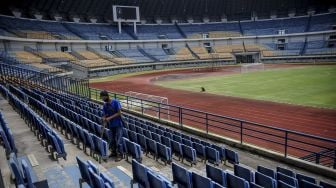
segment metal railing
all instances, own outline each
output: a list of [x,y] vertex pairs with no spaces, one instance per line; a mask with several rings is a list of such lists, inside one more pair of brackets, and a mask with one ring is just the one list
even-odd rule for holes
[[[336,140],[303,133],[262,124],[235,118],[215,114],[174,105],[160,103],[144,99],[132,97],[122,94],[110,92],[110,96],[119,100],[124,108],[130,110],[134,110],[142,114],[150,115],[163,120],[171,121],[177,124],[181,127],[187,126],[195,128],[204,133],[209,139],[213,135],[223,136],[235,140],[243,145],[250,144],[272,151],[282,154],[285,158],[289,156],[306,160],[303,156],[313,155],[318,153],[319,158],[324,160],[307,160],[307,161],[333,168],[336,166]],[[99,94],[101,90],[92,88],[90,88],[90,94],[92,99],[100,100]],[[335,155],[330,155],[331,152]],[[320,152],[322,151],[329,151],[327,152]]]

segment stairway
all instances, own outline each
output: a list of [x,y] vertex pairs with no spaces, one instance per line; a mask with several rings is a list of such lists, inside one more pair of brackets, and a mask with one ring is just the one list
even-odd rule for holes
[[156,58],[150,54],[149,54],[143,49],[139,46],[137,46],[137,48],[141,54],[142,54],[146,57],[154,61],[155,62],[159,62],[160,60]]
[[186,34],[184,32],[180,26],[179,26],[177,22],[175,22],[175,25],[177,29],[183,38],[187,38]]
[[187,48],[196,59],[200,59],[200,57],[192,50],[188,44],[186,44],[186,46]]

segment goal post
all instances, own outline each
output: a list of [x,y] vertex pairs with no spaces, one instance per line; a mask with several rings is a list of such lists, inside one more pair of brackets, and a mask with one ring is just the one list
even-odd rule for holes
[[247,64],[241,64],[241,73],[247,73],[252,72],[261,71],[265,70],[265,67],[263,63],[249,63]]
[[124,95],[128,96],[128,100],[124,102],[127,103],[127,108],[130,109],[151,115],[153,115],[159,118],[165,118],[170,119],[169,108],[168,103],[169,105],[168,98],[166,97],[153,95],[137,92],[131,91],[129,91],[124,93],[126,94]]

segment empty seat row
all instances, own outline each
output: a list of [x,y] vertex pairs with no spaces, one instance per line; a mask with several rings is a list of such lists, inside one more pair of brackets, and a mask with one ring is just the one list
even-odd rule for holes
[[[196,153],[197,157],[201,158],[202,160],[206,160],[211,163],[218,165],[222,161],[227,161],[233,164],[238,164],[239,160],[238,153],[232,150],[213,144],[211,144],[202,140],[191,137],[191,136],[171,131],[167,131],[170,129],[161,128],[152,124],[139,121],[135,121],[132,116],[128,116],[128,125],[125,127],[134,133],[128,136],[132,137],[136,137],[135,132],[146,136],[147,138],[155,140],[171,148],[173,154],[182,157],[182,146],[189,151],[191,147]],[[193,157],[193,155],[185,155],[190,156],[188,159],[192,161],[193,163],[197,161],[190,157]]]
[[31,128],[34,126],[38,137],[41,141],[43,145],[47,147],[51,153],[52,157],[57,160],[57,159],[61,157],[65,159],[66,160],[67,153],[66,152],[64,148],[64,143],[63,141],[58,134],[53,131],[46,123],[46,122],[42,120],[40,116],[35,113],[31,108],[21,101],[15,96],[10,92],[7,89],[7,94],[9,103],[13,105],[19,112],[26,121]]
[[[71,121],[65,117],[56,112],[44,104],[30,97],[28,97],[30,103],[35,106],[43,112],[50,121],[51,123],[54,122],[54,124],[62,125],[61,130],[66,136],[67,138],[72,140],[76,144],[77,144],[79,148],[82,143],[84,153],[86,153],[88,147],[90,150],[90,156],[95,157],[97,154],[100,163],[102,159],[105,160],[108,158],[108,142],[96,134],[102,134],[108,137],[110,130],[107,129],[95,131],[99,133],[94,134],[90,132],[86,129]],[[70,138],[66,135],[70,134]],[[81,118],[81,115],[76,117]]]
[[13,135],[4,118],[3,117],[2,113],[0,111],[0,125],[1,123],[0,130],[0,140],[5,149],[6,156],[8,157],[10,153],[14,152],[15,153],[17,152],[17,148],[16,148]]

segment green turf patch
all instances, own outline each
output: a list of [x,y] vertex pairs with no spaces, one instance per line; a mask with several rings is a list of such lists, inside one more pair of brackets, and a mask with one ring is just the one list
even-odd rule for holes
[[193,79],[173,81],[164,81],[156,83],[159,85],[170,88],[199,92],[201,87],[205,87],[207,93],[230,96],[234,96],[246,98],[296,104],[308,106],[332,108],[336,108],[336,66],[310,66],[308,67],[285,69],[270,70],[241,74],[221,76],[197,78]]

